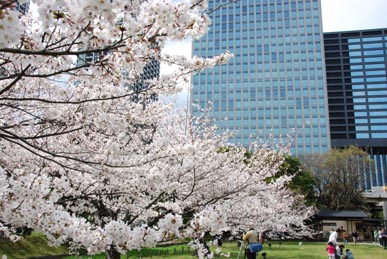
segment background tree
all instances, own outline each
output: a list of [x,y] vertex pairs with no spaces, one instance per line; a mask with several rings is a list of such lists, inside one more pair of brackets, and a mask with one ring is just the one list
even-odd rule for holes
[[[282,162],[287,149],[271,150],[264,146],[255,145],[248,160],[245,156],[246,148],[231,146],[228,152],[219,152],[220,148],[228,146],[229,134],[219,135],[207,118],[196,118],[171,116],[171,105],[158,100],[154,96],[165,96],[178,91],[182,83],[187,81],[194,72],[226,62],[233,56],[228,52],[212,58],[188,58],[161,54],[160,50],[167,40],[180,40],[189,37],[199,37],[207,32],[209,21],[206,11],[207,2],[202,0],[183,1],[155,0],[119,1],[33,0],[36,12],[22,15],[12,9],[16,1],[0,1],[0,153],[0,230],[11,239],[17,239],[15,228],[26,227],[44,233],[53,245],[69,243],[71,249],[85,248],[91,254],[106,252],[108,258],[117,258],[128,250],[154,246],[170,237],[194,237],[203,232],[215,234],[225,231],[233,231],[241,219],[240,211],[232,210],[237,205],[245,210],[246,227],[254,225],[267,228],[274,224],[302,229],[298,234],[309,234],[301,219],[308,216],[310,209],[294,205],[283,188],[289,178],[283,177],[268,185],[264,180],[274,175]],[[130,87],[139,81],[146,65],[154,61],[180,65],[179,69],[166,75],[144,81],[147,87],[134,89]],[[78,61],[88,54],[97,55],[98,59]],[[258,222],[253,219],[263,211],[268,213]],[[154,100],[145,104],[134,100]]]
[[284,161],[281,165],[279,171],[275,177],[290,176],[292,180],[287,183],[287,187],[291,190],[297,195],[303,195],[303,202],[309,206],[316,205],[316,181],[312,174],[308,171],[304,169],[300,162],[298,158],[287,155]]
[[318,204],[321,209],[343,210],[347,209],[349,210],[363,208],[366,206],[362,193],[364,190],[364,179],[365,175],[369,175],[369,170],[374,170],[373,163],[367,152],[354,146],[352,146],[345,149],[332,149],[324,155],[316,155],[307,160],[308,166],[317,180]]

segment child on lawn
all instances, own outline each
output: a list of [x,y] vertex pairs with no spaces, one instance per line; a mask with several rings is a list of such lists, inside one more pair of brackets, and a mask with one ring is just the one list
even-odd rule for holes
[[328,255],[328,259],[335,259],[335,247],[333,243],[332,242],[328,242],[327,249]]

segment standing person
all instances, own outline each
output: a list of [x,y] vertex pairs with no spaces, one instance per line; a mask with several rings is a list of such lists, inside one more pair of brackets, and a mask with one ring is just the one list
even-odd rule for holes
[[[343,233],[346,232],[346,231],[342,225],[338,231],[338,233],[342,234],[341,235],[341,239],[343,237]],[[343,240],[344,242],[344,239]]]
[[353,232],[352,231],[352,236],[354,244],[355,246],[357,244],[358,236],[358,234],[356,230]]
[[343,258],[346,259],[354,259],[354,257],[352,253],[353,252],[349,250],[351,249],[346,249],[346,253]]
[[383,228],[381,231],[381,234],[382,244],[385,250],[386,248],[387,250],[387,236],[386,229]]
[[256,230],[252,229],[251,229],[243,235],[242,239],[243,239],[245,245],[247,245],[246,249],[245,250],[245,255],[247,258],[248,259],[256,259],[256,253],[250,251],[249,247],[251,244],[258,243],[258,234]]
[[263,245],[264,244],[265,236],[264,232],[260,232],[258,236],[260,237],[258,239],[259,243]]
[[380,228],[378,231],[378,235],[379,245],[382,246],[383,245],[382,242],[382,232]]
[[379,242],[378,230],[376,227],[374,230],[374,236],[376,244],[378,242]]
[[331,231],[329,238],[328,243],[331,242],[335,248],[334,251],[335,249],[335,254],[336,252],[336,248],[338,245],[337,239],[338,237],[338,233],[340,232],[340,228],[335,229],[337,230],[332,229],[332,233]]
[[348,244],[349,239],[349,235],[347,231],[343,230],[345,231],[342,233],[343,242],[345,245]]
[[337,246],[338,244],[337,239],[338,235],[338,231],[341,231],[338,229],[336,230],[332,229],[332,231],[329,236],[328,243],[331,242],[332,242],[334,246]]
[[326,248],[328,255],[328,259],[335,259],[335,246],[332,242],[328,242],[327,248]]

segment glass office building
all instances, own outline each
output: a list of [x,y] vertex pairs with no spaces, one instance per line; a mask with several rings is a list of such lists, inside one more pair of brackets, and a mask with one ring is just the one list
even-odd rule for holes
[[375,29],[373,30],[349,31],[344,32],[324,33],[324,40],[326,64],[331,135],[332,147],[341,148],[353,145],[367,149],[375,164],[375,174],[365,174],[365,189],[369,189],[374,186],[387,186],[387,63],[387,29]]
[[19,3],[17,0],[15,4],[15,9],[23,14],[26,14],[29,10],[30,3],[29,1],[25,1],[25,3]]
[[[277,139],[289,135],[294,138],[292,145],[292,154],[324,153],[330,147],[327,94],[326,89],[321,12],[320,0],[241,0],[231,4],[229,0],[209,0],[209,7],[212,24],[207,35],[199,40],[193,42],[193,54],[206,57],[217,55],[227,50],[234,54],[234,58],[226,65],[216,67],[202,72],[194,76],[192,82],[191,102],[204,107],[211,102],[212,114],[221,130],[226,129],[237,131],[236,137],[229,141],[247,146],[256,138],[267,141],[271,138]],[[194,115],[200,112],[193,110]]]

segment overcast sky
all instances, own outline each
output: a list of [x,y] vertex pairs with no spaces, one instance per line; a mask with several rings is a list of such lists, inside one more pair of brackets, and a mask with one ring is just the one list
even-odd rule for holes
[[321,0],[322,4],[322,10],[323,28],[324,32],[354,30],[378,28],[387,28],[387,0]]

